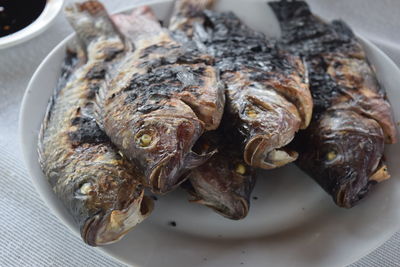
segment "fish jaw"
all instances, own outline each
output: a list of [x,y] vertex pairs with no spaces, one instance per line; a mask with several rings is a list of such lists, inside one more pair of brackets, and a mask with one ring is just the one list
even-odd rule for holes
[[[191,172],[189,176],[190,186],[188,191],[192,196],[191,202],[207,206],[223,216],[233,220],[239,220],[245,218],[249,212],[250,202],[250,196],[255,184],[254,170],[240,159],[240,156],[234,157],[228,153],[220,152],[213,156],[208,162]],[[238,154],[233,152],[234,155]]]
[[162,163],[158,164],[155,168],[150,174],[149,183],[151,186],[153,192],[159,194],[164,194],[169,192],[173,190],[177,187],[187,179],[187,175],[185,173],[192,169],[200,166],[207,162],[215,153],[214,151],[212,152],[199,155],[191,151],[185,158],[182,163],[183,168],[179,169],[180,165],[176,162],[180,159],[177,157],[171,156],[164,159]]
[[250,202],[250,196],[253,190],[255,183],[255,169],[243,162],[241,148],[235,145],[238,141],[231,136],[225,137],[221,130],[204,134],[196,144],[194,151],[201,153],[208,153],[215,148],[219,149],[206,163],[194,169],[190,172],[188,182],[183,186],[192,197],[188,201],[207,206],[228,219],[237,220],[245,218],[249,212]]
[[269,136],[257,136],[253,138],[246,144],[244,154],[244,159],[246,163],[254,167],[258,167],[264,169],[272,169],[276,168],[281,167],[294,161],[298,158],[298,152],[294,151],[284,148],[279,148],[270,150],[269,142],[271,142]]
[[354,177],[343,179],[345,180],[350,180],[337,188],[335,191],[333,199],[338,206],[346,208],[351,208],[361,201],[368,193],[370,191],[371,187],[378,183],[385,181],[391,177],[386,166],[381,159],[381,162],[373,173],[368,175],[365,171],[362,170],[357,173],[353,173]]
[[153,209],[154,205],[152,201],[148,197],[144,196],[144,191],[142,191],[140,197],[133,200],[126,208],[119,210],[114,210],[103,216],[100,214],[95,215],[94,217],[86,222],[82,229],[81,235],[86,243],[92,246],[100,246],[114,243],[120,240],[133,228],[149,216]]

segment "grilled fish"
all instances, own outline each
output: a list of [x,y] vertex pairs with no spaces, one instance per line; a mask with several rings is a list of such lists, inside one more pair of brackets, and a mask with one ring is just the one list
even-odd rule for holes
[[[86,243],[93,246],[109,244],[118,241],[131,229],[147,217],[153,209],[153,202],[144,195],[144,187],[139,181],[142,175],[137,171],[135,167],[119,154],[106,135],[99,127],[94,118],[95,108],[95,92],[103,82],[103,75],[94,75],[100,65],[104,66],[119,54],[124,49],[118,38],[106,38],[109,30],[103,27],[101,16],[105,9],[97,2],[90,1],[70,6],[65,10],[70,23],[82,25],[81,31],[76,32],[83,49],[68,50],[61,77],[55,93],[50,102],[41,130],[39,138],[39,160],[44,173],[47,177],[52,189],[71,215],[80,229],[81,236]],[[96,18],[94,25],[87,20],[88,14]]]
[[235,220],[242,219],[248,215],[250,204],[250,196],[256,181],[254,169],[243,162],[241,150],[236,146],[237,142],[231,138],[220,128],[218,131],[210,132],[201,137],[194,149],[200,153],[206,153],[218,147],[218,152],[203,165],[191,171],[186,187],[188,191],[192,196],[191,202],[201,204],[211,208],[223,216]]
[[[188,171],[204,163],[213,154],[199,155],[191,151],[194,144],[204,131],[215,129],[219,126],[223,111],[225,100],[223,89],[220,83],[218,73],[212,65],[212,58],[193,48],[184,46],[172,39],[167,30],[162,28],[155,16],[149,7],[141,7],[134,10],[131,15],[120,14],[113,17],[114,21],[123,34],[133,43],[135,50],[131,53],[126,54],[123,58],[109,73],[109,79],[105,88],[99,94],[102,103],[103,121],[104,129],[115,145],[131,160],[138,164],[145,175],[144,183],[155,193],[167,193],[180,185],[184,180]],[[110,20],[109,27],[114,27]]]
[[337,205],[348,208],[352,207],[367,194],[371,186],[390,177],[383,160],[384,143],[391,144],[396,143],[396,128],[389,103],[384,89],[380,87],[372,67],[369,63],[361,44],[350,28],[343,21],[335,21],[327,23],[311,13],[308,5],[302,1],[269,2],[278,19],[283,32],[282,43],[291,52],[305,57],[309,68],[311,89],[315,107],[314,113],[310,127],[302,133],[296,143],[300,154],[297,164],[315,180],[332,196]]
[[291,142],[296,132],[301,128],[306,128],[310,121],[312,110],[312,99],[309,90],[306,70],[300,58],[279,50],[260,33],[253,30],[240,21],[238,17],[232,13],[218,13],[204,9],[214,2],[210,0],[177,0],[174,13],[169,28],[180,36],[184,33],[200,48],[212,55],[215,59],[217,68],[221,71],[221,78],[226,85],[227,113],[233,131],[239,131],[244,138],[244,160],[249,165],[266,169],[272,169],[296,160],[297,152],[288,150],[285,146]]

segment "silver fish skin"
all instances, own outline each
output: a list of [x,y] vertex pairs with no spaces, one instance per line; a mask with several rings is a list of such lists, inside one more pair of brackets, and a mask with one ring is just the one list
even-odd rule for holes
[[186,35],[189,40],[215,58],[216,66],[221,71],[221,80],[225,83],[226,103],[226,112],[231,123],[233,131],[237,131],[244,137],[243,156],[246,163],[251,166],[267,169],[273,169],[287,164],[297,159],[297,152],[286,147],[293,139],[298,130],[306,128],[310,122],[313,104],[308,85],[308,77],[306,69],[301,59],[275,47],[273,43],[269,42],[263,34],[254,31],[244,24],[237,16],[230,12],[222,13],[206,10],[211,7],[214,1],[208,0],[177,0],[175,4],[174,13],[169,27],[172,31],[177,32],[176,36]]
[[202,164],[213,154],[199,155],[191,151],[194,144],[204,131],[215,129],[219,126],[224,108],[225,98],[217,71],[212,65],[212,58],[192,48],[182,46],[172,38],[167,30],[162,28],[150,7],[141,7],[134,9],[130,15],[120,14],[112,17],[118,28],[134,46],[134,51],[123,58],[110,72],[106,87],[102,91],[102,108],[104,116],[104,128],[114,144],[131,160],[137,164],[145,175],[144,183],[155,193],[164,194],[178,187],[184,180],[189,170]]
[[[104,8],[98,1],[87,1],[82,3],[72,4],[66,8],[66,15],[71,24],[77,29],[77,36],[82,49],[77,45],[68,50],[60,81],[50,102],[41,128],[38,147],[40,164],[54,192],[61,201],[74,220],[80,231],[82,239],[91,246],[98,246],[113,243],[123,238],[128,231],[149,216],[153,208],[153,201],[144,195],[144,187],[141,183],[142,176],[135,166],[129,163],[118,151],[98,125],[94,117],[96,112],[96,92],[104,81],[105,69],[110,62],[124,51],[125,47],[120,37],[104,26]],[[89,16],[97,19],[92,21],[88,20]]]

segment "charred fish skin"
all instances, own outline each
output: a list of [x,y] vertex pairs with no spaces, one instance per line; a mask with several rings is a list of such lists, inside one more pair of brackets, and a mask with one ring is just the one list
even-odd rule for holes
[[[151,200],[144,196],[144,188],[138,181],[141,176],[130,163],[120,155],[107,136],[99,127],[93,116],[95,112],[95,92],[102,81],[102,75],[96,75],[98,68],[110,54],[115,54],[115,49],[123,48],[115,44],[115,39],[107,40],[107,31],[98,22],[94,32],[85,30],[77,33],[86,53],[79,53],[68,50],[61,78],[54,95],[50,101],[40,132],[38,148],[40,164],[54,192],[66,208],[79,228],[83,241],[92,246],[106,245],[118,241],[131,229],[147,217],[152,210],[153,204]],[[88,1],[83,3],[70,6],[66,10],[68,18],[76,26],[82,23],[87,26],[85,16],[89,13],[98,14],[105,11],[102,5],[96,1]]]
[[335,21],[330,24],[325,22],[311,13],[309,6],[303,1],[282,1],[269,3],[280,22],[283,34],[281,43],[291,52],[305,57],[309,69],[310,87],[313,96],[315,109],[310,127],[301,133],[295,145],[299,151],[300,155],[297,164],[324,188],[339,206],[349,208],[357,204],[368,192],[371,186],[390,177],[383,160],[383,152],[384,144],[395,143],[397,138],[396,128],[391,109],[384,90],[379,84],[372,67],[370,65],[360,42],[349,27],[343,21]]
[[297,153],[283,148],[291,142],[296,132],[301,128],[307,127],[311,118],[312,108],[312,101],[308,86],[307,72],[301,59],[276,48],[272,43],[268,42],[263,34],[254,31],[240,21],[238,17],[232,13],[219,13],[206,10],[214,1],[177,0],[174,14],[169,27],[176,32],[183,32],[191,40],[210,54],[215,58],[216,64],[221,73],[221,78],[226,85],[227,112],[229,113],[233,131],[238,130],[244,136],[244,160],[249,165],[266,169],[270,169],[282,166],[297,159]]
[[236,146],[237,142],[224,141],[223,134],[219,129],[218,131],[210,132],[201,137],[197,144],[195,149],[202,153],[206,153],[217,147],[219,151],[203,165],[191,171],[189,175],[188,184],[185,186],[192,197],[191,202],[201,204],[211,208],[218,213],[227,218],[234,220],[239,220],[245,218],[249,212],[250,204],[250,197],[255,185],[256,180],[254,168],[248,165],[243,161],[240,147]]
[[171,191],[184,181],[185,174],[191,169],[203,164],[212,154],[204,155],[198,155],[191,151],[192,147],[204,131],[215,129],[219,126],[223,111],[225,100],[223,90],[220,84],[218,73],[212,65],[212,58],[195,50],[188,50],[179,43],[172,39],[167,30],[161,28],[157,19],[149,7],[141,7],[134,10],[131,15],[120,14],[113,17],[114,21],[123,34],[134,44],[135,50],[123,58],[110,73],[106,89],[103,94],[102,105],[104,116],[104,128],[114,144],[131,160],[137,164],[145,175],[144,183],[155,193],[163,194]]

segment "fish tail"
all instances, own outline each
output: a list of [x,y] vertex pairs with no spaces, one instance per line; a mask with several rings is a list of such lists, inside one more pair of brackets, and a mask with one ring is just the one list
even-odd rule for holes
[[282,0],[280,1],[276,1],[268,2],[268,4],[272,9],[278,20],[281,24],[296,19],[312,16],[312,14],[309,6],[305,1],[289,0]]
[[174,14],[178,14],[181,16],[189,17],[194,16],[198,13],[203,11],[203,10],[212,8],[213,4],[214,4],[215,0],[176,0],[175,3],[174,10]]
[[148,38],[157,35],[164,30],[163,29],[160,24],[156,16],[151,8],[147,6],[142,6],[137,8],[136,8],[129,14],[117,14],[112,16],[112,19],[122,33],[134,43],[140,40]]
[[65,12],[67,19],[77,34],[78,38],[82,43],[84,48],[86,48],[94,42],[101,39],[112,40],[116,40],[123,43],[123,39],[118,30],[113,23],[108,14],[104,6],[99,1],[93,0],[89,0],[81,3],[74,3],[69,5],[65,8]]
[[171,19],[169,28],[172,30],[182,30],[186,32],[190,30],[196,22],[204,19],[203,11],[207,9],[211,9],[216,0],[175,0],[174,10]]

